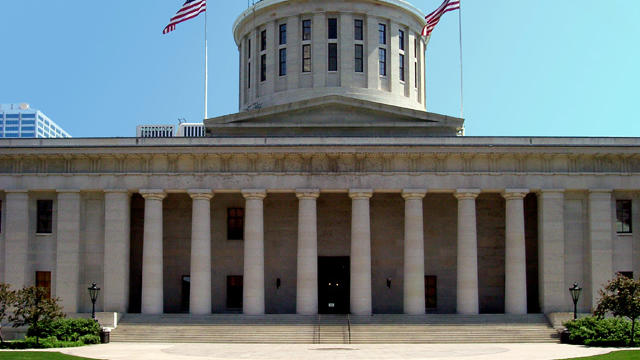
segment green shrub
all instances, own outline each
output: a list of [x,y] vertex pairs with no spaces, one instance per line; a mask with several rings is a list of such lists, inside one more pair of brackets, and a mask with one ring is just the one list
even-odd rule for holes
[[[611,346],[615,347],[624,346],[628,346],[630,342],[631,325],[631,321],[620,318],[611,318],[599,319],[595,317],[587,317],[565,323],[565,327],[570,331],[570,342],[576,344],[583,344],[589,346]],[[636,337],[640,334],[637,327],[635,331]]]
[[98,336],[101,329],[100,325],[92,319],[70,319],[64,318],[53,321],[40,322],[32,326],[28,329],[27,336],[35,336],[39,333],[42,338],[54,337],[61,341],[74,342],[78,342],[81,337],[89,335]]
[[84,336],[80,336],[79,341],[86,345],[97,344],[101,343],[100,342],[100,337],[97,335],[82,335]]

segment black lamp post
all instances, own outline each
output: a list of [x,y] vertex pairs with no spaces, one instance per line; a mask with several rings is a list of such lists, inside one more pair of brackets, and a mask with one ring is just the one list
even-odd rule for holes
[[578,283],[574,283],[572,287],[570,288],[569,289],[573,302],[574,306],[574,320],[578,319],[577,318],[577,304],[582,290],[583,289],[578,286]]
[[92,319],[96,320],[95,313],[95,306],[100,288],[98,288],[96,283],[92,283],[91,287],[88,288],[90,297],[92,304]]

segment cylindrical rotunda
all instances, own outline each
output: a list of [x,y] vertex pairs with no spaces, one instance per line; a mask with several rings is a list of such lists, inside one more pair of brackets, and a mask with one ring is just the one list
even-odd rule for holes
[[401,0],[263,0],[243,12],[236,21],[233,29],[240,56],[240,110],[244,111],[310,99],[328,95],[340,95],[418,110],[425,111],[425,63],[424,59],[425,43],[420,34],[424,23],[424,15],[409,3]]

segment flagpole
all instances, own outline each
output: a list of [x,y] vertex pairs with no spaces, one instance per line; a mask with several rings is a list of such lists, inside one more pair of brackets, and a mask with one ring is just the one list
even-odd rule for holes
[[208,119],[208,62],[208,55],[207,32],[207,12],[205,9],[205,24],[204,28],[205,50],[205,54],[204,58],[205,66],[205,70],[204,91],[204,119]]
[[[463,85],[464,85],[463,78],[463,55],[462,32],[462,24],[461,20],[462,6],[462,1],[460,1],[459,16],[459,35],[460,57],[460,118],[464,118],[464,108]],[[464,128],[463,133],[464,135]]]

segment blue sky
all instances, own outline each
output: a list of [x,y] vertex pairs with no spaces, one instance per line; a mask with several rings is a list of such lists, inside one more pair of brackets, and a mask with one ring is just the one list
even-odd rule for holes
[[[203,109],[203,17],[178,25],[176,32],[162,36],[162,28],[181,5],[183,0],[120,0],[98,1],[76,0],[0,0],[0,33],[4,39],[0,57],[0,103],[27,102],[40,109],[75,137],[135,136],[135,125],[153,123],[175,124],[178,118],[201,122]],[[463,0],[464,87],[466,131],[471,136],[640,136],[640,119],[637,108],[640,101],[640,0]],[[244,0],[222,1],[211,0],[209,6],[209,113],[210,117],[238,112],[238,53],[231,34],[232,22],[247,7]],[[458,17],[454,12],[445,16],[433,35],[427,51],[427,110],[458,117],[460,96],[458,37]],[[442,0],[413,0],[413,4],[427,13],[439,5]]]

